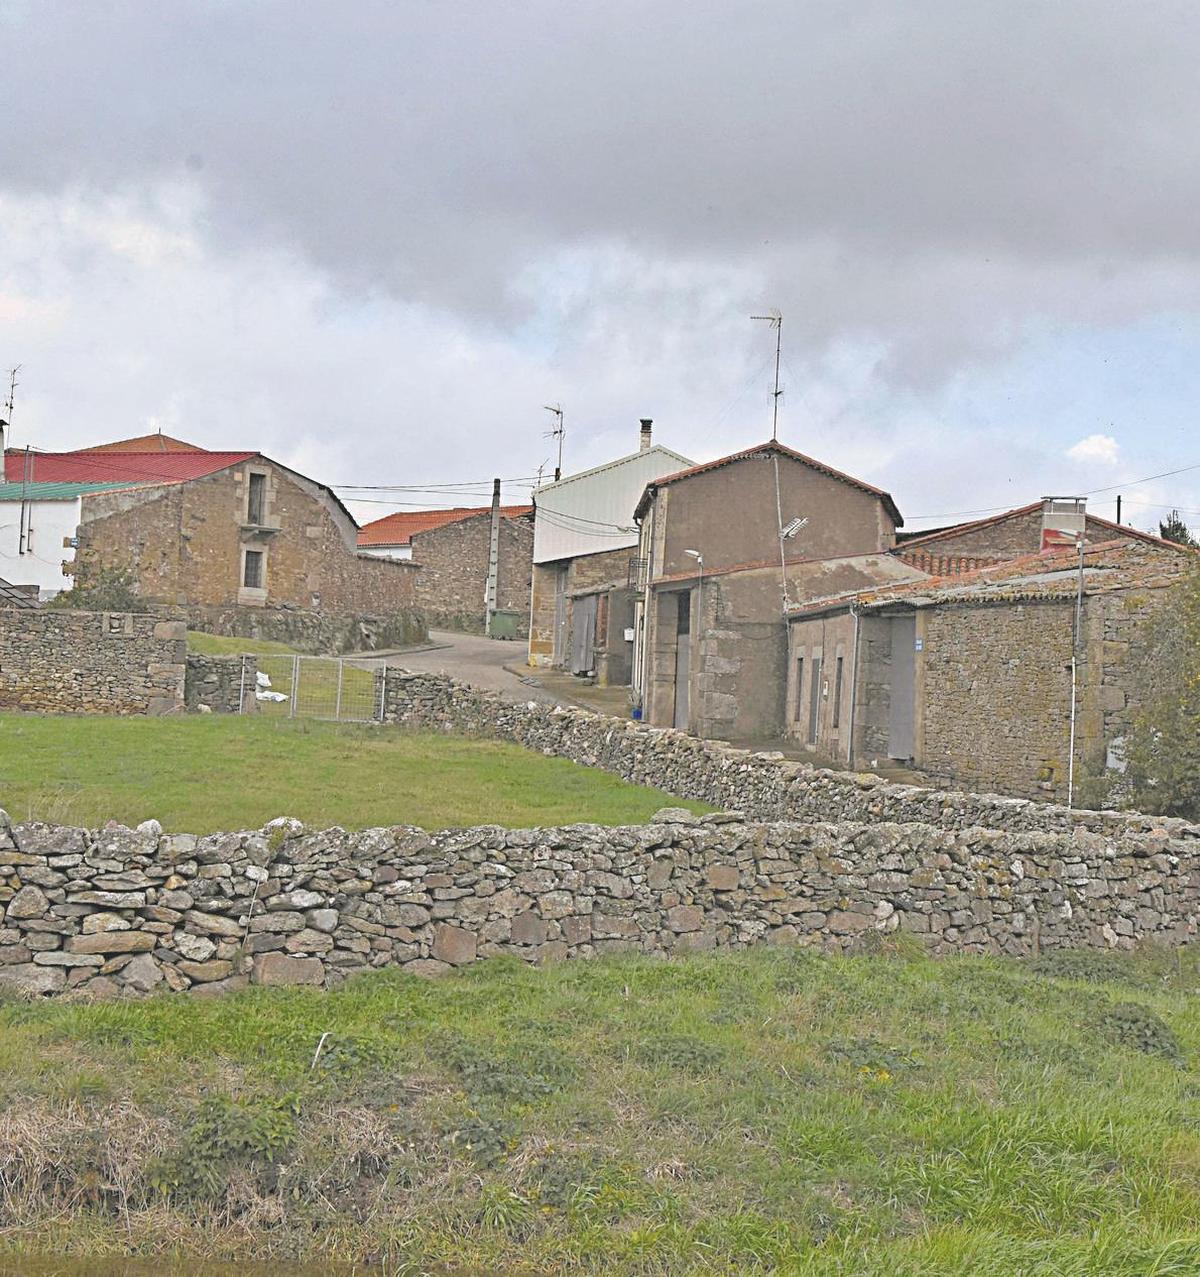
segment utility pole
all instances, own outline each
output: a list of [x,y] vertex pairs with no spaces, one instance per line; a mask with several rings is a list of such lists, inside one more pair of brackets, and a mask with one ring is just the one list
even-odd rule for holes
[[557,461],[554,478],[557,483],[561,478],[562,468],[563,441],[565,436],[564,413],[561,403],[553,406],[544,405],[545,410],[551,413],[555,418],[555,425],[545,437],[557,439]]
[[1122,497],[1119,493],[1116,499],[1116,522],[1119,526],[1122,521]]
[[751,316],[752,320],[768,322],[775,330],[777,335],[775,358],[774,385],[772,396],[772,441],[778,441],[778,414],[779,402],[781,394],[780,382],[781,340],[783,318],[781,313],[774,310],[771,314]]
[[491,510],[488,572],[485,593],[485,633],[490,637],[492,633],[494,615],[497,607],[498,593],[498,563],[501,501],[501,479],[495,478],[493,482],[493,490]]

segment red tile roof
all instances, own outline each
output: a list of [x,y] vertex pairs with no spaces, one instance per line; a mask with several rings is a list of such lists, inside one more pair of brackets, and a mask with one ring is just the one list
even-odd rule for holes
[[240,452],[177,451],[167,452],[98,452],[87,450],[59,453],[30,452],[30,472],[26,474],[26,452],[13,449],[5,453],[5,474],[9,482],[20,482],[26,478],[33,482],[111,483],[150,484],[178,483],[207,476],[260,455],[252,451]]
[[846,483],[881,499],[897,527],[903,526],[903,519],[891,495],[885,491],[775,441],[768,441],[747,449],[661,477],[648,484],[635,512],[635,518],[640,517],[653,492],[657,489],[702,473],[732,464],[759,454],[772,452],[798,461],[828,476]]
[[[1042,509],[1043,501],[1036,501],[1024,506],[1008,510],[998,514],[901,538],[896,548],[896,553],[905,553],[914,547],[933,544],[941,540],[998,525],[1014,518],[1025,517]],[[1158,545],[1173,545],[1161,538],[1129,526],[1115,523],[1090,512],[1086,512],[1087,521],[1122,537]]]
[[208,450],[164,434],[157,432],[78,450],[93,453],[115,452],[120,453],[155,452],[204,452]]
[[[490,512],[491,506],[482,506],[397,512],[363,525],[359,530],[358,547],[397,546],[410,545],[414,535]],[[523,517],[533,513],[533,505],[500,506],[501,517],[512,519]]]

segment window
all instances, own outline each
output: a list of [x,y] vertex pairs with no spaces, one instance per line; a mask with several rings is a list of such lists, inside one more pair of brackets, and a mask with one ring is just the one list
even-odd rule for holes
[[257,473],[250,473],[249,480],[247,502],[247,522],[254,525],[263,525],[265,520],[265,501],[266,475]]
[[244,561],[243,586],[246,588],[259,589],[263,588],[263,577],[264,555],[262,551],[246,550]]
[[795,660],[795,695],[793,711],[793,719],[797,722],[802,721],[803,690],[803,682],[805,663],[805,659],[802,655]]
[[814,656],[812,663],[809,714],[808,742],[814,746],[817,742],[821,686],[820,682],[822,659],[818,656]]
[[838,656],[836,660],[834,694],[832,717],[832,727],[837,730],[840,726],[844,657]]

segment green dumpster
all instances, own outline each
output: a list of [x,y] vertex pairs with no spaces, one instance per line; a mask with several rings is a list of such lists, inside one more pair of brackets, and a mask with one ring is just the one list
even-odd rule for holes
[[521,617],[521,613],[517,610],[511,609],[497,609],[492,614],[490,632],[491,638],[509,640],[516,639],[518,635]]

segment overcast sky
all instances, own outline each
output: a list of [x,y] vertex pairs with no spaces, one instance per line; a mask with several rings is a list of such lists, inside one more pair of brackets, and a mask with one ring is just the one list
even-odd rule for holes
[[[545,403],[565,405],[568,472],[633,450],[640,416],[653,416],[657,440],[700,461],[769,435],[772,333],[748,317],[776,307],[784,316],[782,440],[892,491],[912,527],[1056,493],[1093,492],[1101,514],[1121,489],[1134,523],[1149,528],[1171,503],[1200,515],[1200,469],[1136,486],[1130,481],[1200,462],[1200,74],[1200,7],[1191,0],[860,0],[856,3],[564,0],[307,3],[302,0],[0,0],[0,367],[21,363],[13,441],[52,450],[160,429],[205,445],[259,449],[326,482],[345,485],[477,484],[532,475],[552,454]],[[393,500],[442,505],[434,492],[393,494]],[[390,507],[355,505],[366,518]]]

